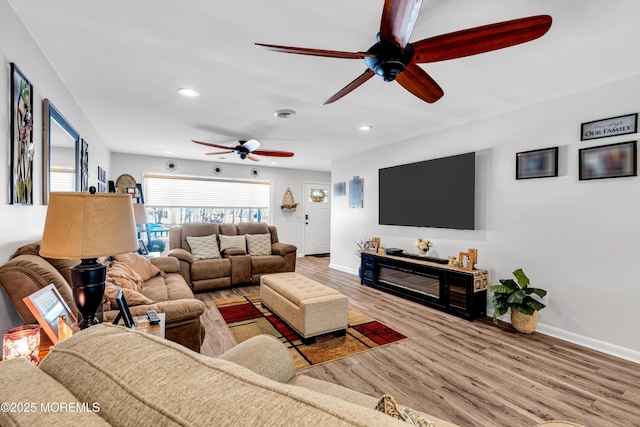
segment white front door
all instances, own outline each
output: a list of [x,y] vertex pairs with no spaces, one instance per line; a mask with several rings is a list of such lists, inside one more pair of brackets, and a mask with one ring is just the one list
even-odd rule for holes
[[305,183],[303,196],[304,204],[304,237],[305,255],[324,254],[330,252],[330,214],[331,210],[330,197],[330,184],[326,183]]

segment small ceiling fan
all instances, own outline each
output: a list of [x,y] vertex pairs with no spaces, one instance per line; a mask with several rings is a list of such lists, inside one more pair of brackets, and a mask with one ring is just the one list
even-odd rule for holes
[[347,52],[256,43],[257,48],[278,52],[325,57],[352,59],[363,59],[368,68],[352,82],[326,100],[322,105],[331,103],[341,98],[355,89],[377,74],[387,81],[397,80],[400,85],[419,98],[430,104],[438,100],[445,94],[439,85],[418,64],[442,61],[474,55],[504,48],[527,42],[540,37],[548,31],[552,23],[552,18],[547,15],[532,16],[463,30],[428,38],[412,43],[407,43],[416,23],[422,0],[385,0],[382,15],[380,31],[377,36],[378,42],[365,52]]
[[260,142],[254,138],[249,140],[240,140],[238,145],[234,147],[230,147],[222,145],[192,140],[192,142],[202,145],[217,148],[225,150],[223,151],[204,153],[207,155],[216,155],[232,153],[234,152],[239,155],[241,159],[249,158],[249,159],[257,162],[261,160],[260,156],[285,157],[290,157],[295,156],[293,152],[274,150],[262,150],[258,149],[260,146]]

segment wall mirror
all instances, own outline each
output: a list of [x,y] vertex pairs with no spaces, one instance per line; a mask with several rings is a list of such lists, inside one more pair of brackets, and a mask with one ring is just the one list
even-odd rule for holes
[[80,175],[79,171],[80,155],[80,135],[49,100],[45,98],[44,103],[43,150],[43,204],[48,204],[49,192],[54,191],[63,191],[70,192],[77,191],[80,187]]

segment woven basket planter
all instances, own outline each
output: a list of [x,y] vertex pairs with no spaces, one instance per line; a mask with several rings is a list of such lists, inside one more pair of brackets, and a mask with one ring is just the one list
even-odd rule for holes
[[510,310],[511,314],[511,323],[514,328],[521,333],[530,334],[534,332],[537,326],[538,318],[538,311],[536,311],[531,315],[526,315],[516,310],[512,307]]

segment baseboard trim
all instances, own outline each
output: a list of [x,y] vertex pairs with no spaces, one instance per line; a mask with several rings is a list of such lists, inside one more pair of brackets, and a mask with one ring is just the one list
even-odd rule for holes
[[[640,352],[610,343],[588,337],[540,323],[538,323],[536,332],[556,338],[616,357],[635,363],[640,364]],[[349,274],[358,275],[358,270],[330,263],[329,267]],[[505,315],[498,318],[510,324],[510,316]],[[487,306],[487,316],[493,317],[493,309]]]
[[[557,328],[541,323],[537,324],[536,332],[578,345],[587,348],[629,361],[640,364],[640,351],[637,351],[595,339]],[[499,319],[510,324],[510,315],[503,315]],[[493,317],[493,308],[487,308],[487,316]]]
[[330,263],[329,265],[329,269],[330,268],[347,273],[355,275],[358,275],[358,270],[356,269],[347,268],[343,266],[332,263]]

